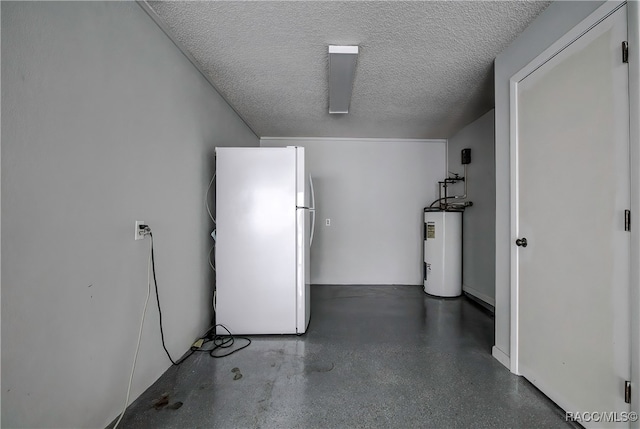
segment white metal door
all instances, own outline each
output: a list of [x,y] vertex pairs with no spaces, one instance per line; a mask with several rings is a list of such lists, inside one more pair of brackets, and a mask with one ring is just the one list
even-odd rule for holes
[[217,215],[216,270],[217,285],[216,322],[224,325],[234,334],[296,334],[296,328],[296,171],[296,151],[290,148],[216,148],[216,211]]
[[[630,406],[624,402],[624,381],[630,379],[629,273],[630,237],[624,226],[624,214],[630,199],[628,71],[622,60],[621,42],[626,40],[627,30],[626,6],[622,6],[513,86],[516,98],[515,162],[514,239],[526,239],[527,243],[514,244],[513,268],[517,294],[517,370],[568,412],[628,412]],[[580,422],[587,427],[608,427],[616,424],[602,421]]]

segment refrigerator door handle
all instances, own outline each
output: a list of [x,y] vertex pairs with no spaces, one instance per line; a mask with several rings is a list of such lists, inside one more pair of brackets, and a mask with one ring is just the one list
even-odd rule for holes
[[311,175],[309,175],[309,179],[311,198],[311,205],[310,209],[315,210],[315,194],[314,190],[313,181]]
[[310,240],[309,247],[311,247],[313,240],[315,232],[316,215],[315,210],[316,209],[310,209],[309,211],[312,216],[313,216],[311,225]]
[[315,194],[313,185],[313,181],[311,175],[309,175],[309,180],[311,195],[311,206],[309,210],[310,212],[313,216],[312,220],[310,238],[310,242],[309,246],[311,247],[313,240],[315,232],[316,215],[315,210]]

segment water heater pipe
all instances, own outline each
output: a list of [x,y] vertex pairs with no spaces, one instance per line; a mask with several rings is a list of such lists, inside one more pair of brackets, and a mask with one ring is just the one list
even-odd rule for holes
[[[449,178],[445,179],[442,183],[445,190],[445,196],[437,199],[431,203],[430,207],[433,207],[437,203],[444,200],[445,210],[447,205],[446,201],[450,199],[463,199],[467,198],[467,185],[468,179],[467,164],[464,164],[464,168],[463,177]],[[461,180],[464,182],[464,194],[455,196],[446,196],[446,191],[447,183],[454,183]],[[473,205],[471,202],[465,202],[463,203],[451,203],[450,205],[458,207],[465,207]]]

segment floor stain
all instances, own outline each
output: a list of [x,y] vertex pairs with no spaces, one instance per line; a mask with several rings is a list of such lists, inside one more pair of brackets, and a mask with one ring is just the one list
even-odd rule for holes
[[153,401],[152,406],[155,410],[160,410],[166,407],[167,409],[176,410],[183,406],[183,402],[178,401],[171,404],[169,402],[169,394],[164,392],[161,397]]
[[313,365],[308,367],[309,368],[305,368],[305,372],[308,373],[316,372],[320,373],[324,373],[332,371],[335,367],[335,364],[332,362],[330,366],[324,366],[320,365],[314,366]]
[[174,410],[176,410],[182,407],[183,406],[183,402],[178,401],[168,406],[167,408]]
[[235,367],[230,371],[235,374],[234,375],[233,380],[235,381],[240,379],[244,376],[241,373],[239,368]]
[[[254,427],[263,427],[265,422],[264,421],[266,418],[264,414],[268,412],[271,406],[271,400],[273,396],[274,385],[274,381],[266,381],[265,387],[264,398],[258,401],[258,413],[255,414],[254,419]],[[262,424],[259,422],[262,421]]]
[[154,409],[159,410],[163,408],[169,404],[169,397],[168,393],[165,393],[159,398],[153,401],[152,406]]

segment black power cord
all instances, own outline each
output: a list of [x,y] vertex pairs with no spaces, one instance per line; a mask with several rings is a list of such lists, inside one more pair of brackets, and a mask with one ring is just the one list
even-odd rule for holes
[[[202,350],[204,351],[208,351],[210,356],[213,358],[221,358],[226,357],[239,351],[247,347],[251,344],[251,340],[247,337],[237,336],[233,336],[226,326],[220,324],[216,324],[214,328],[219,326],[226,331],[228,335],[221,335],[215,334],[212,339],[214,346],[211,350]],[[232,348],[236,340],[237,339],[242,339],[247,341],[247,344],[244,345],[229,352],[224,354],[218,355],[214,353],[217,350]]]
[[193,350],[178,361],[174,361],[167,349],[165,343],[163,328],[162,318],[162,314],[158,290],[158,287],[155,269],[154,246],[153,235],[151,231],[149,231],[149,234],[151,242],[151,251],[152,271],[155,288],[155,292],[158,310],[159,316],[159,323],[162,345],[165,352],[172,364],[176,366],[179,365],[192,355],[194,351]]
[[[153,235],[149,228],[148,232],[151,242],[151,255],[152,271],[159,317],[159,323],[162,345],[164,350],[172,365],[177,366],[181,364],[196,352],[208,352],[212,358],[221,358],[226,357],[251,345],[251,340],[246,337],[233,336],[227,327],[221,324],[215,325],[207,331],[203,337],[203,343],[198,347],[191,346],[189,353],[185,355],[177,361],[174,361],[166,347],[164,336],[162,318],[162,314],[159,296],[155,267],[154,248]],[[230,352],[219,355],[213,353],[217,350],[232,348],[236,339],[242,339],[247,341],[247,344],[235,349]],[[215,334],[215,328],[219,326],[226,331],[229,335],[219,335]],[[202,349],[202,346],[211,342],[215,345],[212,349]]]

